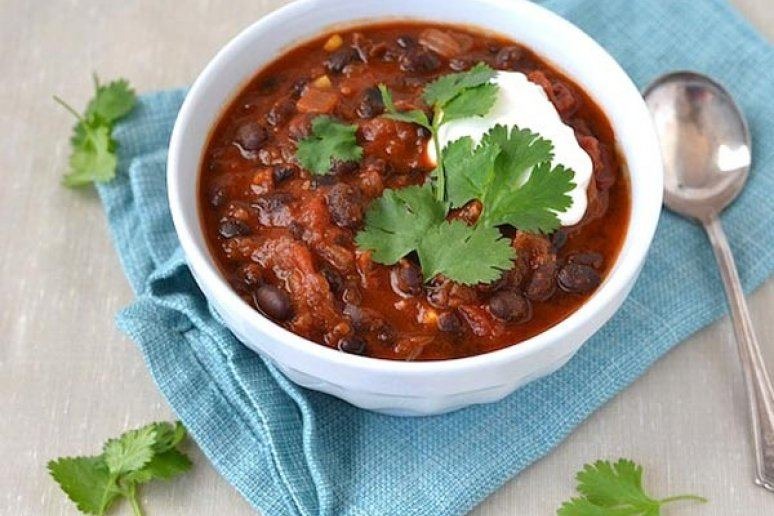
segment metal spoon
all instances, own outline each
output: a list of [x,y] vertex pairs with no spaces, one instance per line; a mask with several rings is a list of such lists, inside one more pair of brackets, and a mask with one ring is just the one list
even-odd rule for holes
[[745,118],[731,97],[722,86],[705,76],[690,72],[675,72],[659,78],[646,89],[644,96],[653,117],[660,141],[665,168],[665,205],[674,212],[699,220],[707,232],[719,265],[729,305],[745,380],[750,408],[756,458],[756,484],[774,492],[774,389],[765,367],[749,314],[733,257],[718,215],[741,191],[747,179],[751,160],[751,142]]

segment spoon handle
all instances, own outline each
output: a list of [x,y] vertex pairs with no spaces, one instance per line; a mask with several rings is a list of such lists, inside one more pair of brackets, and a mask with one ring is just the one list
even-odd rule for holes
[[753,327],[733,256],[719,218],[714,216],[703,222],[720,268],[729,306],[741,363],[744,375],[750,410],[756,458],[756,483],[770,491],[774,491],[774,389],[767,372]]

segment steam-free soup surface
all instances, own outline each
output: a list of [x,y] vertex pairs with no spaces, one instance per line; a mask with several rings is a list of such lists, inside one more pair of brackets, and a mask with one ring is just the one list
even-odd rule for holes
[[[510,40],[457,27],[407,23],[363,27],[323,36],[287,52],[256,75],[227,108],[213,132],[202,161],[199,201],[207,240],[224,276],[243,300],[290,331],[342,352],[399,360],[428,360],[458,358],[489,352],[524,341],[565,319],[591,296],[613,267],[626,231],[629,215],[629,186],[615,148],[614,135],[604,114],[576,84],[524,47]],[[521,71],[544,89],[564,122],[574,129],[577,140],[593,161],[593,178],[587,192],[589,205],[581,222],[548,235],[532,234],[513,228],[501,228],[518,253],[513,267],[494,283],[465,286],[440,277],[423,278],[415,256],[410,255],[393,266],[379,264],[355,245],[354,237],[363,226],[366,207],[385,190],[425,183],[433,167],[425,154],[429,131],[416,125],[386,119],[377,85],[383,83],[392,91],[399,109],[427,109],[421,98],[424,87],[439,76],[470,68],[481,61],[499,70]],[[312,120],[323,113],[358,127],[356,139],[365,152],[360,162],[335,162],[329,175],[315,175],[299,166],[295,155],[298,141],[310,136]],[[476,218],[476,202],[451,215],[472,223]]]

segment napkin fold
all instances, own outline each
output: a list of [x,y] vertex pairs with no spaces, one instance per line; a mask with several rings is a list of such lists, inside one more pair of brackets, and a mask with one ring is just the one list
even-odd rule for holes
[[[115,128],[120,157],[117,179],[99,187],[116,248],[137,299],[118,315],[118,324],[140,347],[156,383],[214,466],[257,508],[267,515],[449,515],[465,513],[528,465],[545,455],[586,417],[630,383],[673,346],[726,311],[715,262],[701,227],[664,212],[650,254],[636,287],[617,315],[560,371],[523,388],[499,403],[469,408],[442,417],[396,418],[365,412],[329,396],[300,388],[289,382],[266,361],[240,344],[213,316],[186,265],[173,228],[166,198],[165,167],[169,134],[185,94],[184,89],[143,95],[131,116]],[[749,118],[754,141],[751,183],[723,219],[747,292],[762,283],[774,270],[774,74],[774,49],[722,0],[607,0],[548,0],[541,3],[576,23],[609,50],[640,87],[662,72],[688,68],[709,74],[727,85]]]

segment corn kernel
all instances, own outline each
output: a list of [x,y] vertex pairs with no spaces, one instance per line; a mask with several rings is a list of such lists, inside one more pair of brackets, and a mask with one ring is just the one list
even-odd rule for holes
[[326,89],[332,87],[332,83],[330,79],[327,75],[322,75],[313,81],[313,85],[318,88],[322,89]]
[[342,46],[343,42],[342,37],[338,34],[334,34],[328,39],[324,45],[324,50],[328,52],[332,52],[336,50]]
[[421,307],[418,314],[418,318],[420,323],[431,325],[437,323],[438,316],[436,311],[430,308]]

